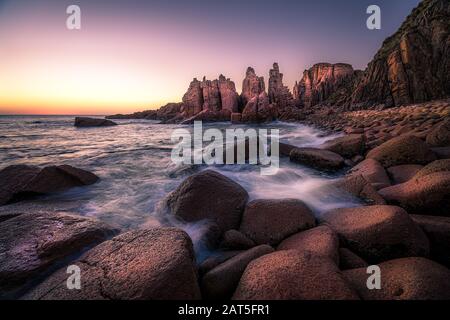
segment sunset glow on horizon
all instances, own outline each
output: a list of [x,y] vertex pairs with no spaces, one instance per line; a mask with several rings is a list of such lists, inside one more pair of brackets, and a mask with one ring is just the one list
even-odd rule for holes
[[[365,28],[365,9],[370,2],[350,0],[340,6],[331,0],[313,4],[303,1],[284,0],[277,2],[263,0],[215,2],[199,0],[173,1],[156,0],[152,1],[95,1],[15,0],[0,1],[0,114],[102,114],[125,113],[157,108],[169,102],[180,102],[193,77],[215,79],[222,73],[234,81],[239,94],[246,67],[253,66],[258,74],[268,80],[268,73],[273,62],[278,62],[285,77],[284,82],[291,90],[295,81],[300,79],[304,70],[319,62],[349,63],[362,70],[377,51],[384,38],[393,33],[419,0],[378,1],[386,5],[382,30],[373,32]],[[68,30],[66,26],[66,7],[71,4],[80,5],[82,12],[82,30]]]

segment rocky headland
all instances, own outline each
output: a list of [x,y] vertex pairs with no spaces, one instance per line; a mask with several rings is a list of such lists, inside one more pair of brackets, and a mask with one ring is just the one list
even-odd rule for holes
[[[360,206],[339,208],[318,214],[300,199],[251,199],[243,186],[213,170],[205,170],[191,175],[161,201],[161,212],[178,222],[208,222],[207,244],[215,253],[203,261],[196,261],[192,240],[186,232],[171,226],[121,232],[97,220],[73,215],[68,212],[21,212],[16,208],[8,213],[10,204],[40,195],[97,183],[98,176],[70,166],[35,167],[29,166],[10,166],[0,171],[0,205],[6,205],[0,216],[0,297],[28,299],[152,299],[259,300],[271,299],[342,300],[450,300],[450,34],[450,3],[446,0],[423,0],[396,33],[386,41],[366,70],[358,71],[347,64],[320,63],[305,71],[291,92],[283,83],[283,76],[277,63],[270,69],[267,93],[264,80],[252,67],[246,70],[241,94],[237,94],[234,82],[222,75],[216,80],[193,80],[180,103],[171,103],[155,111],[108,117],[116,119],[130,118],[159,120],[165,123],[190,123],[196,120],[241,123],[258,123],[276,120],[299,121],[344,134],[316,148],[302,148],[282,143],[279,152],[292,162],[326,172],[341,172],[341,177],[323,189],[331,194],[339,192],[358,199]],[[83,274],[83,290],[68,290],[66,268],[70,263],[79,266]],[[368,290],[367,285],[367,266],[376,264],[381,268],[382,285],[380,290]]]

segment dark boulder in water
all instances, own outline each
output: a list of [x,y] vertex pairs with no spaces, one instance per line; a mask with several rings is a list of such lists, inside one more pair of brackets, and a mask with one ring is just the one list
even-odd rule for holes
[[7,204],[14,196],[16,194],[22,191],[27,184],[40,172],[40,168],[35,166],[19,165],[13,165],[7,167],[0,171],[0,205]]
[[232,229],[238,229],[242,214],[249,197],[247,191],[237,183],[217,172],[211,170],[207,170],[191,176],[182,182],[180,186],[167,197],[165,201],[169,212],[184,221],[189,222],[193,222],[203,220],[210,220],[216,223],[222,232]]
[[97,127],[114,126],[118,124],[110,120],[104,119],[95,118],[83,117],[77,117],[76,116],[74,125],[77,127]]
[[81,269],[82,286],[80,290],[69,290],[66,285],[67,277],[66,268],[61,269],[49,277],[42,283],[25,295],[22,299],[63,300],[185,300],[200,299],[201,296],[196,274],[194,253],[191,239],[184,231],[174,228],[155,228],[146,230],[131,231],[118,236],[99,245],[84,255],[78,260],[72,263]]

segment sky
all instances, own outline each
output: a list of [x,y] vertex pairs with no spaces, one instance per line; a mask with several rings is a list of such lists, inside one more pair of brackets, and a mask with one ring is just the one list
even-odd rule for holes
[[[274,62],[278,62],[284,75],[284,83],[291,88],[296,80],[300,80],[304,70],[319,62],[350,63],[356,69],[364,69],[386,37],[394,33],[419,0],[232,0],[0,0],[0,114],[98,114],[129,113],[146,109],[156,109],[167,102],[179,102],[194,77],[214,79],[221,73],[235,81],[239,93],[247,66],[252,66],[267,82],[269,70]],[[74,3],[81,8],[81,30],[69,30],[66,26],[66,8]],[[381,7],[381,30],[370,30],[366,28],[367,7],[373,3]]]

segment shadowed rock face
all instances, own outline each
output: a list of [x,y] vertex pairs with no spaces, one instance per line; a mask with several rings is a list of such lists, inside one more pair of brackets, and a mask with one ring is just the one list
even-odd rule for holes
[[279,109],[284,109],[288,107],[294,107],[294,102],[293,97],[287,86],[283,86],[283,75],[284,74],[280,73],[278,63],[274,63],[272,68],[269,73],[269,77],[268,94],[270,103],[276,103]]
[[450,75],[448,71],[450,67],[450,2],[446,0],[423,0],[406,20],[395,34],[386,40],[381,48],[369,64],[361,80],[352,94],[352,104],[359,104],[367,106],[381,104],[388,106],[396,106],[427,101],[441,98],[450,95]]
[[102,127],[113,126],[117,125],[116,123],[110,120],[104,119],[95,118],[83,117],[76,117],[74,123],[75,127]]
[[264,77],[258,77],[256,74],[254,69],[249,66],[246,72],[246,76],[243,81],[242,86],[241,100],[243,106],[246,106],[249,101],[253,98],[259,95],[265,91]]
[[294,96],[298,103],[306,107],[310,107],[316,105],[325,101],[341,87],[349,82],[353,79],[355,73],[351,65],[339,63],[340,64],[318,63],[308,70],[304,70],[303,77],[299,82],[295,84],[293,92]]

